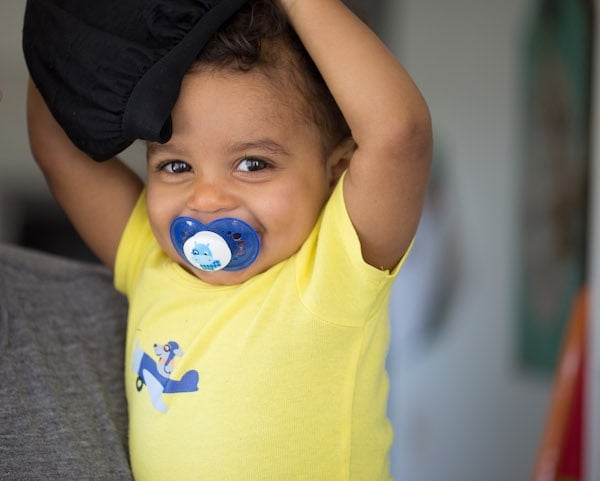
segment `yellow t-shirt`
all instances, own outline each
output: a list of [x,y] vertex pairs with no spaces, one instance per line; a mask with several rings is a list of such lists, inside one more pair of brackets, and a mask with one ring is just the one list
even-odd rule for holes
[[117,256],[115,285],[128,296],[130,304],[126,352],[126,387],[130,420],[130,449],[133,472],[137,481],[159,480],[246,481],[379,481],[390,480],[388,452],[393,437],[386,413],[388,387],[384,364],[389,340],[387,306],[392,281],[400,266],[390,273],[375,269],[362,260],[359,242],[346,210],[340,181],[307,241],[294,256],[237,286],[215,286],[204,283],[170,260],[155,241],[147,220],[144,194],[139,200],[126,229]]

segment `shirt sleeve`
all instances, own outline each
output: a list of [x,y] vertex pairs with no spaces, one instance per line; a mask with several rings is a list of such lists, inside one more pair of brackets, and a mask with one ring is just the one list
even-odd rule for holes
[[403,264],[408,252],[393,270],[380,270],[366,263],[363,258],[359,239],[347,211],[344,198],[342,177],[333,192],[315,228],[299,252],[297,259],[297,280],[299,292],[305,306],[319,316],[329,320],[334,318],[336,323],[352,326],[361,325],[369,319],[387,303],[392,284]]
[[120,241],[117,252],[114,280],[115,288],[126,295],[129,295],[133,290],[136,284],[146,257],[154,242],[154,237],[149,224],[146,207],[146,189],[144,189],[139,197],[126,226]]

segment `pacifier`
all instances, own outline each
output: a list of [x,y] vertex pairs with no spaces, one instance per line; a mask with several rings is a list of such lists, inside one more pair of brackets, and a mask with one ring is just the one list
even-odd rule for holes
[[260,240],[257,233],[248,223],[236,218],[223,218],[204,224],[195,219],[188,217],[178,217],[171,223],[170,234],[172,243],[178,253],[187,263],[196,268],[205,271],[236,271],[244,269],[252,264],[258,255],[260,248]]

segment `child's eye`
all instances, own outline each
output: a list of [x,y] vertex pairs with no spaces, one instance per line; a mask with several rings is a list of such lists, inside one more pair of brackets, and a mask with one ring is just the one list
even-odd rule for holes
[[175,174],[192,171],[191,166],[187,163],[183,161],[169,161],[160,165],[160,170],[164,171],[168,173]]
[[262,170],[268,168],[270,164],[263,160],[257,158],[253,158],[249,157],[250,158],[245,158],[237,165],[237,170],[245,172],[253,172]]

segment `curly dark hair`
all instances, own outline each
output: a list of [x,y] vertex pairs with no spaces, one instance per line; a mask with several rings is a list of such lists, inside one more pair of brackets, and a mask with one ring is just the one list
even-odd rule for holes
[[323,140],[326,147],[330,147],[351,134],[347,123],[319,71],[283,12],[273,0],[251,0],[227,22],[221,28],[204,47],[191,70],[202,68],[227,69],[242,73],[258,69],[275,82],[285,73],[284,79],[301,95],[303,115],[321,128],[325,135]]

